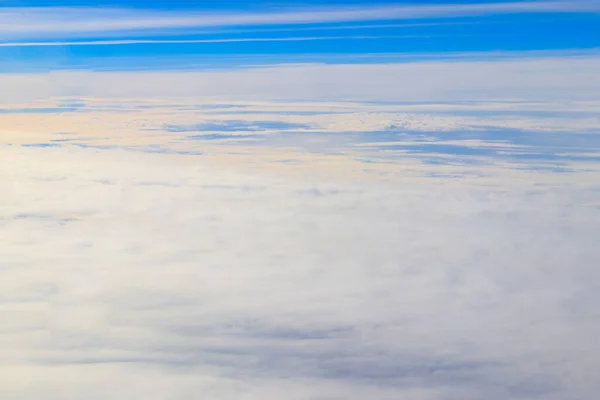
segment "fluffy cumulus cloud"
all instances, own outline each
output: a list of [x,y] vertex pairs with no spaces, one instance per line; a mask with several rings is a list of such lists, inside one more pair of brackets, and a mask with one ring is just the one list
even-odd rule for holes
[[560,181],[554,174],[541,172],[522,184],[501,174],[486,181],[410,177],[408,173],[385,176],[349,164],[350,175],[281,174],[276,164],[251,173],[226,162],[216,164],[202,157],[74,147],[39,148],[13,145],[0,147],[0,360],[0,392],[3,398],[26,399],[134,398],[163,399],[366,399],[595,399],[600,388],[595,372],[600,368],[598,303],[600,214],[598,186],[584,180]]

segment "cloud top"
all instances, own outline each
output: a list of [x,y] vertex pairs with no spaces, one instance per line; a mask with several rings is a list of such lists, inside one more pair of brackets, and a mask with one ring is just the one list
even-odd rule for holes
[[4,198],[0,228],[0,310],[4,322],[0,331],[2,391],[15,398],[36,397],[74,399],[91,389],[118,399],[143,395],[151,399],[194,397],[208,393],[217,398],[280,398],[292,389],[294,398],[384,398],[445,399],[566,398],[594,399],[599,388],[595,373],[600,361],[594,345],[600,328],[594,316],[597,303],[599,208],[585,203],[598,196],[597,188],[577,183],[539,187],[515,185],[510,179],[485,187],[472,183],[401,177],[380,182],[368,173],[360,184],[318,175],[308,178],[239,172],[230,166],[217,168],[196,158],[189,159],[108,149],[1,147],[0,160]]

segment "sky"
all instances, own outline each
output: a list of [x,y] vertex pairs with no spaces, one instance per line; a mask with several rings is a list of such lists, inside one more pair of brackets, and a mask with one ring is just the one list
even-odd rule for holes
[[376,399],[441,400],[596,400],[599,390],[600,276],[600,131],[600,3],[596,0],[540,1],[251,1],[0,1],[0,398],[11,400],[47,399],[252,400]]
[[391,59],[409,55],[413,58],[463,52],[515,52],[541,50],[593,50],[599,46],[600,5],[596,0],[555,1],[433,2],[429,3],[388,1],[375,2],[347,1],[259,2],[247,1],[201,2],[174,1],[168,2],[119,2],[113,3],[4,1],[0,10],[0,55],[5,62],[4,69],[21,70],[70,69],[185,68],[191,64],[229,66],[263,63],[318,62],[336,63],[377,58]]

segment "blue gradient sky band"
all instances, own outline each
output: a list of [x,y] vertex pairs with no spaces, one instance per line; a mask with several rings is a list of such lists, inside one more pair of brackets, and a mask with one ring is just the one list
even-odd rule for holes
[[[335,62],[340,59],[367,54],[376,55],[421,54],[425,56],[453,53],[515,52],[545,50],[569,51],[574,50],[592,50],[600,47],[600,3],[595,1],[551,2],[456,2],[440,1],[424,3],[389,1],[370,2],[353,0],[320,2],[306,0],[301,3],[277,1],[259,4],[252,1],[196,2],[178,0],[170,3],[130,1],[101,4],[83,1],[57,1],[52,3],[35,1],[4,1],[0,10],[0,53],[3,70],[17,69],[34,61],[46,68],[119,68],[119,63],[126,69],[139,64],[139,68],[170,68],[194,60],[268,57],[274,63],[295,62],[299,56],[311,60]],[[387,17],[385,9],[391,10]]]

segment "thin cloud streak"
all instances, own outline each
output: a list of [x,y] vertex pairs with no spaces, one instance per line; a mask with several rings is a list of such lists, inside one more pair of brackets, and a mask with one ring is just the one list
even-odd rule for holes
[[[468,22],[442,22],[420,23],[387,23],[379,24],[357,25],[349,25],[319,26],[297,27],[257,29],[241,30],[235,29],[223,31],[219,31],[219,33],[237,33],[260,32],[280,32],[311,31],[342,30],[382,29],[391,28],[410,28],[419,27],[448,26],[471,25],[477,25],[481,22],[470,21]],[[491,23],[497,24],[499,22],[495,21]],[[203,32],[206,33],[215,33],[213,32]]]
[[41,37],[49,35],[69,36],[74,35],[125,32],[148,31],[162,29],[186,29],[203,27],[281,25],[364,21],[407,20],[421,18],[430,18],[435,19],[513,13],[595,12],[600,11],[600,3],[593,1],[547,1],[543,2],[525,2],[474,4],[426,5],[410,6],[386,6],[291,10],[276,12],[234,13],[176,12],[169,13],[144,10],[113,8],[47,7],[7,7],[0,10],[0,35],[6,37]]
[[391,35],[387,36],[333,36],[311,37],[294,37],[272,38],[237,38],[215,39],[185,39],[163,40],[150,39],[132,40],[107,40],[85,41],[69,41],[47,42],[12,42],[0,43],[0,47],[36,47],[59,46],[97,46],[120,45],[157,44],[180,44],[225,43],[250,42],[281,42],[304,41],[335,40],[365,40],[388,39],[419,38],[433,37],[430,35]]

